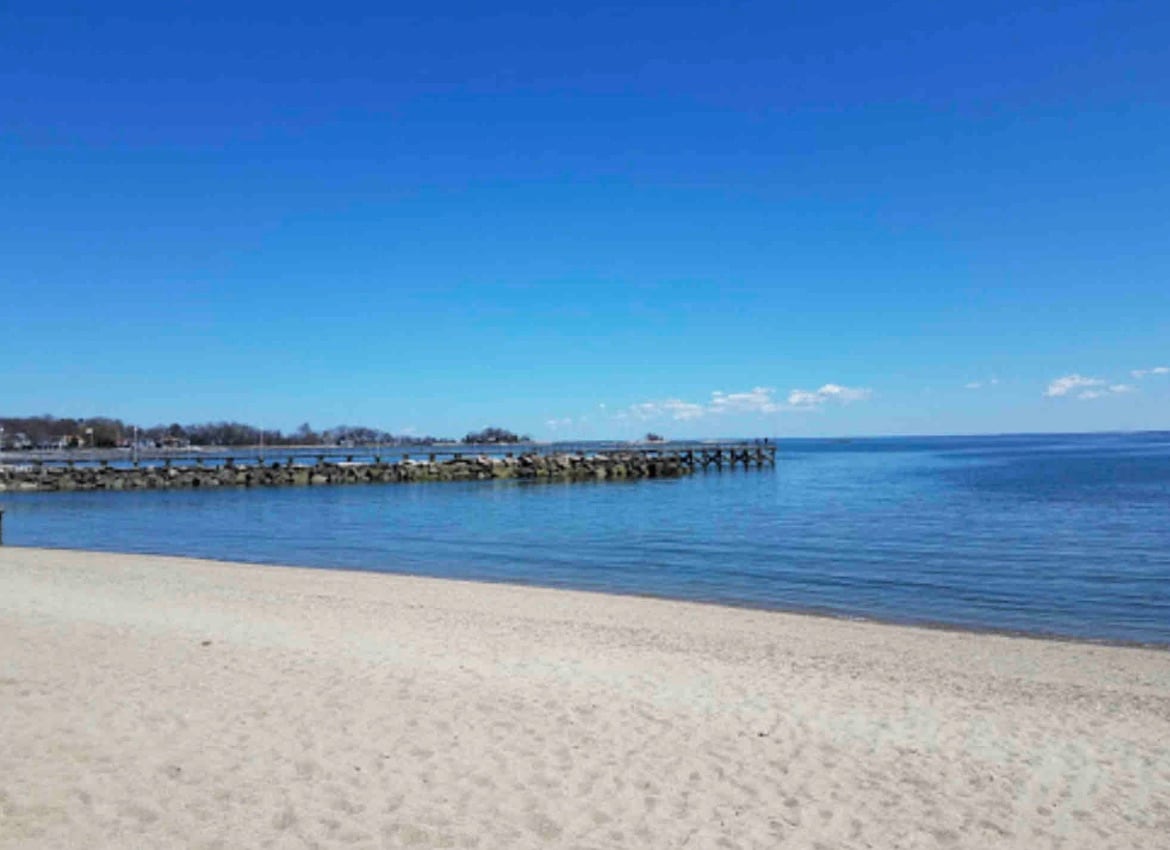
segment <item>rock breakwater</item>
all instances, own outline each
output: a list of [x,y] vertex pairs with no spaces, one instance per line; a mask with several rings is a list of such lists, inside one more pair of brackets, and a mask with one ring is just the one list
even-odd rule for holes
[[0,466],[0,491],[71,491],[240,487],[319,486],[327,485],[515,479],[562,481],[613,480],[684,476],[694,472],[694,464],[683,455],[650,455],[632,452],[600,455],[550,454],[527,454],[514,457],[458,456],[445,460],[404,460],[392,462],[334,462],[322,460],[310,465],[287,462],[238,464],[230,460],[218,465],[83,466],[47,465]]

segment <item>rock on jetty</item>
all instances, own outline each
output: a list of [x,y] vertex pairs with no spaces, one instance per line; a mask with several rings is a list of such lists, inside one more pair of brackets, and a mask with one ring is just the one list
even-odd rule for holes
[[320,459],[315,465],[280,463],[243,465],[230,461],[218,466],[160,465],[131,467],[36,465],[0,467],[0,491],[66,491],[298,486],[505,479],[539,479],[555,481],[612,480],[683,476],[694,472],[694,465],[678,455],[650,456],[637,452],[596,455],[558,454],[527,454],[515,457],[457,457],[446,460],[403,460],[395,462],[328,462]]

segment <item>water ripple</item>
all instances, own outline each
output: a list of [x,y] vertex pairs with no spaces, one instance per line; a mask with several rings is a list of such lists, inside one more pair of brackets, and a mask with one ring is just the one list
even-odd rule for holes
[[14,544],[176,554],[235,560],[399,572],[644,594],[896,620],[1170,645],[1170,454],[1166,434],[784,442],[776,471],[699,474],[692,479],[538,486],[507,482],[240,491],[7,494],[6,536]]

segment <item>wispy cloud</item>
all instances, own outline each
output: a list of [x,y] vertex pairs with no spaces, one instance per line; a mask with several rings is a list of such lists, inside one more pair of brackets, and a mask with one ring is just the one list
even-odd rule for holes
[[1137,388],[1127,384],[1112,384],[1101,378],[1083,376],[1079,374],[1074,373],[1052,380],[1044,392],[1045,397],[1063,397],[1072,396],[1080,400],[1090,400],[1113,394],[1122,394],[1132,392]]
[[563,417],[546,420],[545,425],[551,430],[557,430],[563,427],[570,427],[573,423],[573,419],[570,417]]
[[1122,394],[1135,391],[1135,387],[1131,385],[1121,384],[1114,384],[1103,388],[1097,389],[1090,389],[1080,392],[1076,397],[1082,400],[1089,400],[1103,397],[1112,394]]
[[853,388],[831,383],[812,391],[799,389],[793,389],[788,396],[788,403],[790,407],[800,409],[814,409],[819,408],[830,402],[845,404],[868,399],[872,395],[872,391],[867,388]]
[[749,391],[736,393],[725,393],[721,391],[714,391],[707,411],[714,413],[771,413],[778,412],[782,406],[775,400],[773,388],[757,387]]
[[698,418],[704,415],[706,411],[702,405],[688,402],[678,399],[666,399],[668,400],[644,402],[632,405],[624,411],[619,412],[616,418],[634,418],[640,420],[647,420],[666,416],[679,421],[685,421]]
[[829,383],[815,390],[794,389],[789,392],[786,401],[778,398],[774,388],[759,387],[739,392],[714,391],[706,403],[691,402],[676,398],[638,403],[614,413],[612,418],[619,420],[635,419],[640,421],[668,417],[676,421],[689,421],[708,416],[755,414],[771,414],[787,411],[801,411],[816,410],[830,403],[847,404],[869,398],[872,394],[871,389],[850,387]]
[[1061,397],[1066,396],[1078,390],[1084,390],[1105,385],[1106,383],[1103,379],[1088,377],[1075,373],[1052,380],[1043,394],[1047,397]]
[[964,388],[970,390],[977,390],[982,388],[995,386],[999,384],[999,378],[992,378],[985,381],[972,381],[964,385]]
[[1170,367],[1166,366],[1157,366],[1145,369],[1136,369],[1131,371],[1131,376],[1136,379],[1141,379],[1151,375],[1155,376],[1170,375]]

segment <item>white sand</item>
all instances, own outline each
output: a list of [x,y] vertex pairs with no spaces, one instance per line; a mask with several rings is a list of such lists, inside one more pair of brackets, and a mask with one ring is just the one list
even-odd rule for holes
[[243,848],[276,847],[836,848],[1170,848],[1170,653],[915,629],[603,595],[364,574],[224,564],[180,559],[2,548],[0,563],[0,848]]

